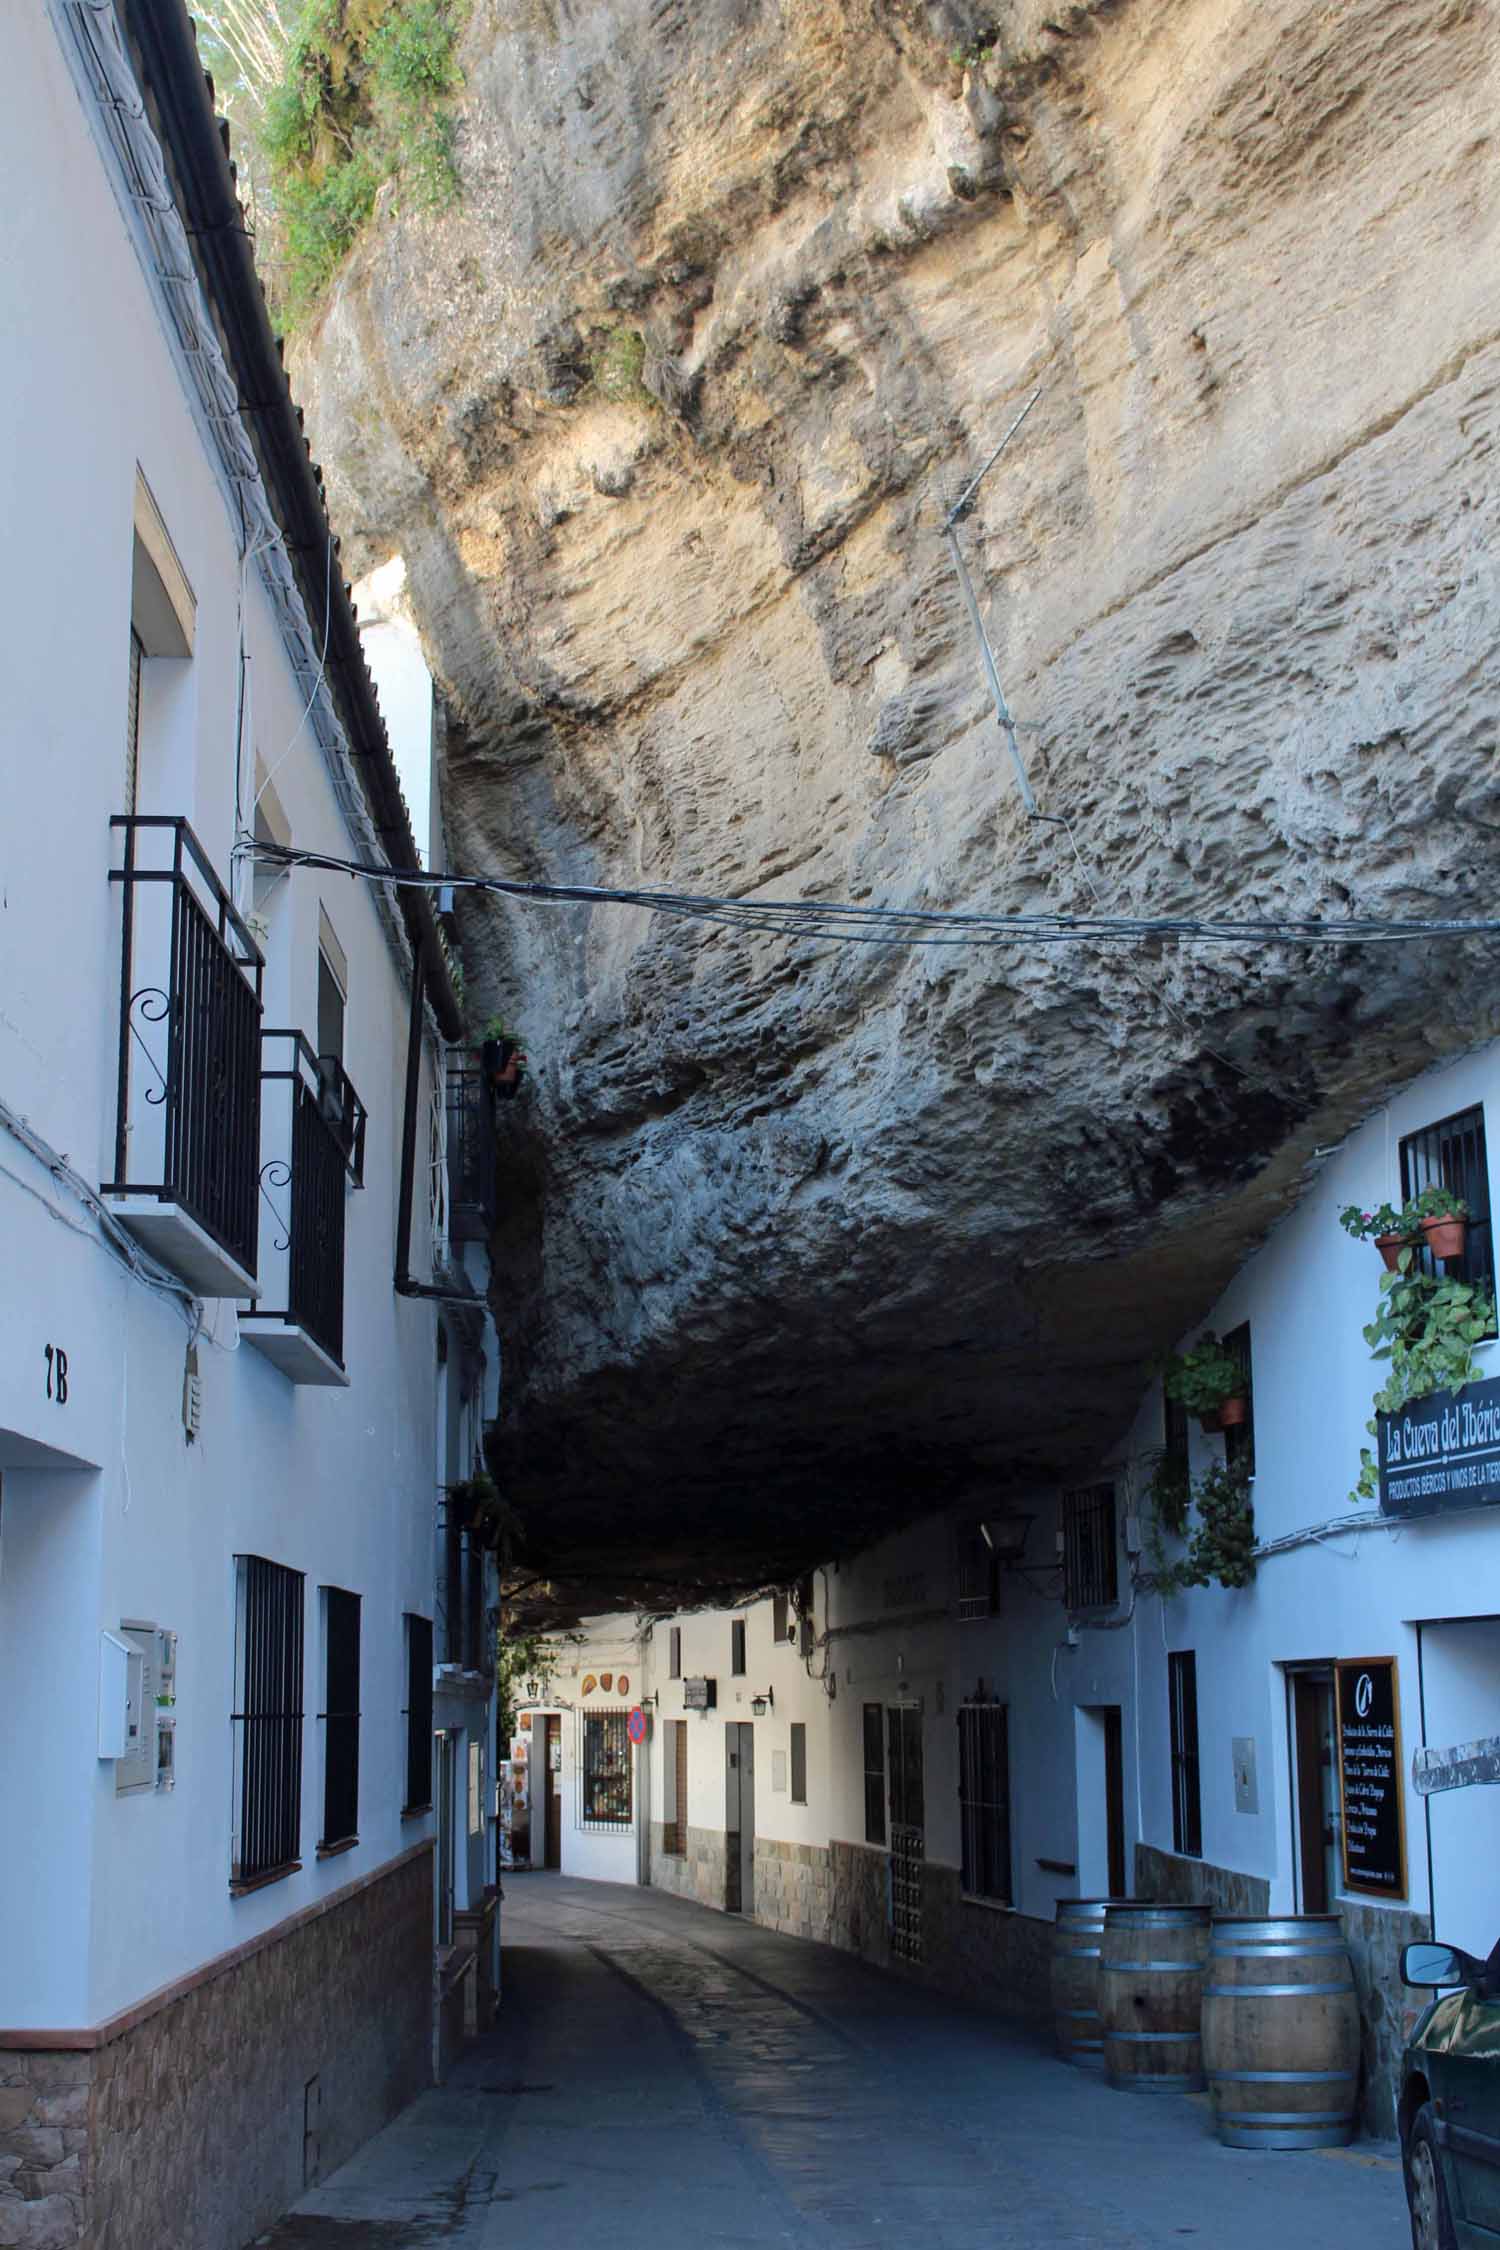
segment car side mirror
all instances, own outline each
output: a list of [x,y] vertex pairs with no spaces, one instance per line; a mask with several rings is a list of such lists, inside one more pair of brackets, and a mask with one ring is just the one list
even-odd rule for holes
[[1406,1945],[1401,1952],[1399,1974],[1404,1985],[1422,1988],[1455,1987],[1475,1982],[1483,1973],[1483,1965],[1457,1948],[1438,1942],[1420,1942]]

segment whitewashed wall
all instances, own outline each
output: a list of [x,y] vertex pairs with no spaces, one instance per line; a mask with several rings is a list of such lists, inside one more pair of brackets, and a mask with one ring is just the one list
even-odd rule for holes
[[[432,1612],[434,1313],[392,1293],[405,1025],[404,991],[367,888],[299,871],[267,903],[266,1021],[314,1030],[319,904],[325,905],[350,962],[346,1065],[370,1112],[364,1191],[348,1198],[344,1392],[300,1390],[238,1339],[232,1306],[210,1307],[199,1347],[203,1400],[199,1442],[186,1444],[181,1412],[187,1328],[178,1310],[125,1277],[83,1212],[8,1135],[0,1134],[0,1475],[0,1700],[0,1794],[21,1847],[0,1857],[0,2012],[8,2026],[89,2024],[257,1933],[421,1839],[428,1824],[400,1818],[404,1773],[402,1611]],[[44,14],[31,10],[11,28],[0,98],[0,186],[7,206],[4,299],[24,316],[25,349],[0,354],[0,492],[10,533],[0,554],[0,604],[8,625],[0,845],[0,1096],[94,1183],[110,1176],[118,1028],[120,893],[110,882],[110,814],[122,809],[134,490],[140,464],[198,599],[192,661],[147,671],[139,807],[188,817],[227,881],[232,839],[240,570],[230,509],[210,467],[78,100]],[[236,1902],[228,1896],[234,1554],[262,1554],[306,1573],[307,1687],[301,1873]],[[117,1800],[112,1767],[94,1756],[99,1630],[134,1615],[180,1631],[175,1791]],[[346,851],[349,841],[254,571],[246,573],[247,744],[263,756],[299,843]],[[360,1846],[320,1866],[312,1859],[322,1812],[316,1588],[329,1582],[363,1596]],[[64,1408],[44,1398],[44,1344],[68,1350],[71,1394]],[[36,1469],[38,1445],[79,1467]],[[419,1197],[416,1259],[426,1254]]]

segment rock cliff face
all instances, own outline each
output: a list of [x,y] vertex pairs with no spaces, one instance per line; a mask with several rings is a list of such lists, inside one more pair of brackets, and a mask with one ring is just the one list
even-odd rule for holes
[[[458,865],[606,884],[967,907],[1391,914],[1492,910],[1497,872],[1500,549],[1500,6],[1464,0],[1003,0],[992,14],[957,0],[478,0],[466,37],[459,208],[440,219],[383,210],[296,369],[335,509],[370,561],[398,549],[453,718],[446,782]],[[620,1570],[775,1569],[952,1498],[1078,1467],[1116,1431],[1152,1349],[1191,1320],[1294,1193],[1312,1152],[1437,1054],[1494,1031],[1492,946],[1232,952],[1202,945],[865,951],[682,927],[630,909],[505,909],[468,918],[471,982],[525,1025],[536,1091],[508,1113],[498,1301],[509,1350],[511,1472],[539,1561]],[[986,482],[963,534],[1039,801],[1068,828],[1026,820],[941,535],[943,512],[1037,384],[1042,399]]]

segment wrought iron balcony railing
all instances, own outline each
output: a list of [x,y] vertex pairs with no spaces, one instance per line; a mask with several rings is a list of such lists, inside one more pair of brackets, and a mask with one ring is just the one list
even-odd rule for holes
[[361,1185],[367,1113],[342,1065],[317,1057],[301,1032],[269,1028],[264,1033],[262,1147],[271,1152],[260,1169],[262,1290],[255,1306],[241,1314],[241,1334],[296,1382],[339,1385],[347,1380],[343,1370],[345,1207],[347,1187]]
[[121,1220],[158,1258],[204,1296],[242,1296],[255,1285],[260,1118],[260,1019],[264,961],[188,822],[171,816],[115,816],[110,823],[122,840],[122,864],[110,871],[122,894],[122,951],[114,1177],[102,1184]]
[[446,1131],[448,1178],[449,1231],[453,1242],[489,1241],[497,1214],[497,1146],[492,1098],[478,1066],[450,1065],[446,1090]]

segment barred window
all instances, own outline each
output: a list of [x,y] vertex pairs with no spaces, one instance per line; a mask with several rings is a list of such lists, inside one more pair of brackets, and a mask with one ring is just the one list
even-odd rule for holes
[[1172,1777],[1174,1851],[1183,1856],[1200,1857],[1202,1851],[1195,1651],[1171,1652],[1168,1658],[1171,1773]]
[[335,1587],[322,1588],[324,1616],[324,1709],[323,1713],[324,1785],[323,1823],[320,1850],[355,1841],[358,1833],[361,1597]]
[[408,1612],[405,1617],[406,1635],[407,1697],[404,1715],[407,1723],[405,1799],[402,1811],[412,1813],[429,1809],[432,1803],[433,1677],[433,1627],[431,1619]]
[[790,1798],[793,1803],[807,1804],[806,1726],[802,1723],[792,1723],[790,1730]]
[[1399,1147],[1402,1199],[1412,1199],[1431,1186],[1447,1187],[1469,1206],[1469,1220],[1462,1257],[1438,1263],[1424,1244],[1416,1253],[1415,1264],[1426,1272],[1460,1277],[1493,1290],[1495,1276],[1483,1107],[1479,1104],[1402,1139]]
[[1065,1603],[1070,1612],[1114,1606],[1118,1593],[1118,1572],[1114,1485],[1104,1483],[1064,1493],[1062,1501],[1062,1525],[1064,1537]]
[[304,1582],[302,1574],[254,1555],[236,1556],[236,1595],[234,1749],[234,1827],[231,1846],[231,1884],[240,1887],[299,1865],[303,1726]]
[[999,1610],[999,1570],[996,1557],[976,1522],[960,1526],[958,1533],[957,1614],[960,1620],[995,1616]]
[[884,1846],[886,1839],[885,1769],[883,1711],[879,1703],[866,1703],[863,1707],[863,1750],[865,1818],[865,1841]]
[[999,1705],[963,1706],[958,1713],[960,1758],[960,1798],[962,1849],[962,1889],[967,1895],[1009,1904],[1013,1902],[1009,1801],[1007,1708]]
[[623,1710],[585,1714],[582,1720],[581,1789],[581,1825],[587,1829],[628,1829],[633,1819],[632,1756],[627,1731],[627,1712]]

